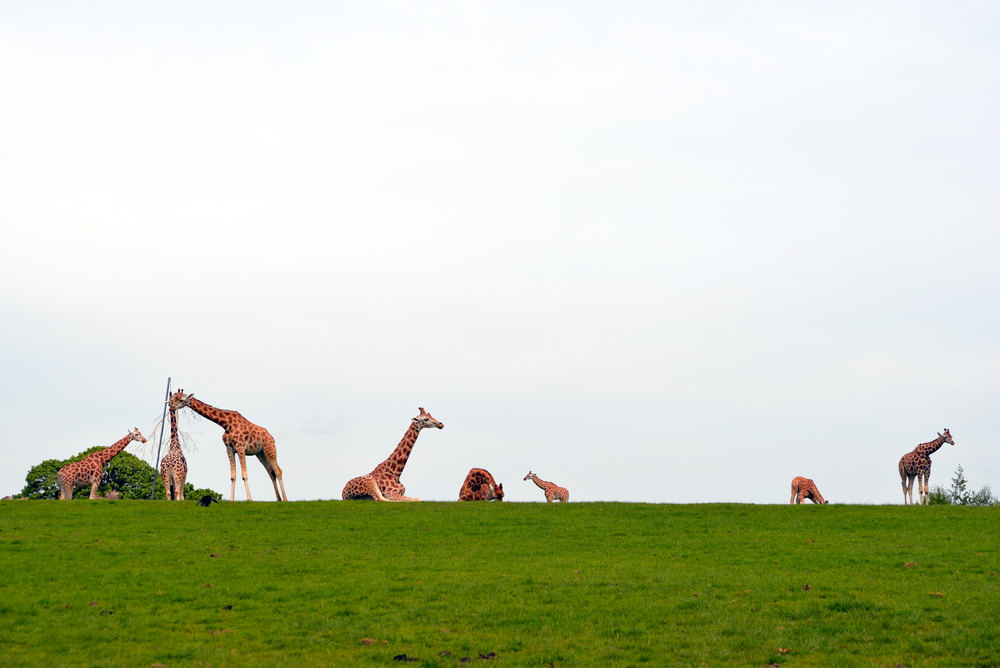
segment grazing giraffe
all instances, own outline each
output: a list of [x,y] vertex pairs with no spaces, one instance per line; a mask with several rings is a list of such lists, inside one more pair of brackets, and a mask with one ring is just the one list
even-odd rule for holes
[[187,464],[180,443],[178,431],[176,412],[184,396],[183,390],[179,390],[170,395],[168,404],[171,432],[170,444],[168,452],[161,461],[160,473],[165,487],[166,499],[184,501],[184,487],[188,470]]
[[472,468],[467,476],[460,491],[459,501],[496,500],[502,502],[504,495],[502,484],[498,484],[490,473],[484,469]]
[[803,503],[805,499],[810,499],[813,503],[824,504],[828,503],[820,493],[813,480],[798,476],[793,479],[791,486],[791,495],[790,504],[799,504]]
[[67,465],[60,469],[57,475],[60,492],[60,500],[71,500],[75,489],[81,487],[91,486],[90,499],[98,499],[97,489],[100,483],[104,465],[116,456],[133,441],[147,442],[136,427],[129,431],[128,435],[109,447],[93,453],[82,460]]
[[345,485],[341,495],[344,500],[355,500],[366,499],[382,501],[421,501],[416,497],[405,497],[405,488],[399,479],[421,430],[428,427],[441,429],[445,426],[421,407],[419,415],[411,420],[411,424],[392,454],[369,474],[352,479]]
[[550,503],[554,500],[558,500],[563,503],[569,502],[569,494],[567,489],[556,485],[553,483],[544,481],[538,478],[537,475],[530,471],[523,480],[531,479],[536,485],[544,491],[546,501]]
[[248,483],[246,464],[246,455],[255,455],[264,467],[271,479],[278,501],[287,501],[282,478],[282,471],[278,464],[274,439],[266,429],[247,420],[239,412],[216,408],[194,398],[193,394],[181,396],[177,403],[177,409],[187,407],[225,429],[222,439],[226,447],[231,466],[231,501],[234,501],[236,480],[235,456],[239,456],[243,481],[245,485],[248,501],[252,500]]
[[918,445],[915,449],[901,458],[898,465],[904,497],[904,505],[913,505],[912,494],[913,479],[917,479],[920,506],[929,504],[929,482],[931,467],[930,455],[938,450],[946,442],[955,445],[948,429],[944,429],[944,434],[938,433],[938,437],[932,441]]

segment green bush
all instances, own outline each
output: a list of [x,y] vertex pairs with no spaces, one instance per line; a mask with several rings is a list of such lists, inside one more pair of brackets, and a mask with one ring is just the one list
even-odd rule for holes
[[[122,451],[104,467],[98,490],[99,495],[103,496],[113,490],[118,492],[120,499],[149,499],[155,472],[154,468],[143,460],[130,453]],[[100,446],[95,446],[65,460],[48,459],[30,469],[26,477],[26,485],[19,495],[29,499],[59,499],[58,472],[64,466],[83,459],[93,453],[105,449]],[[199,499],[206,494],[221,500],[221,494],[206,488],[197,489],[190,483],[185,483],[185,499]],[[156,482],[155,498],[162,499],[166,497],[161,478],[155,474]],[[89,498],[90,487],[75,489],[73,499]]]
[[939,485],[931,489],[929,499],[929,504],[948,505],[989,506],[1000,505],[1000,499],[993,495],[990,485],[986,485],[977,492],[971,492],[967,490],[967,481],[964,476],[964,468],[959,465],[952,480],[952,486],[949,491]]

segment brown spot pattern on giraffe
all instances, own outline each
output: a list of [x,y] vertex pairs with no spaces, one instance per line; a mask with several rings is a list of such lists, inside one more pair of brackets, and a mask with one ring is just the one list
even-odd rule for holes
[[954,442],[947,427],[943,434],[939,433],[937,438],[932,441],[918,445],[913,451],[904,455],[899,462],[898,466],[904,498],[904,504],[913,504],[912,495],[912,489],[914,478],[918,483],[918,489],[920,504],[925,505],[929,503],[929,481],[931,470],[931,463],[930,455],[934,453],[946,442],[954,446]]
[[468,474],[460,490],[459,501],[496,500],[502,502],[504,495],[502,484],[497,484],[492,475],[484,469],[472,468]]
[[566,503],[570,500],[568,490],[553,483],[542,480],[535,474],[530,471],[524,478],[525,481],[531,479],[537,486],[543,490],[547,502],[550,503],[557,499],[562,503]]
[[412,420],[401,441],[387,459],[380,464],[369,474],[349,480],[342,491],[342,499],[348,500],[372,499],[390,501],[419,501],[419,497],[405,497],[405,488],[400,481],[400,476],[421,430],[428,427],[441,429],[445,426],[421,407],[419,415]]
[[136,427],[129,431],[128,435],[107,448],[93,453],[84,459],[67,465],[58,471],[57,476],[61,500],[71,500],[75,488],[90,486],[91,490],[89,498],[94,499],[98,498],[97,490],[103,473],[103,466],[120,453],[128,445],[133,441],[147,442]]
[[245,486],[248,500],[252,500],[249,488],[246,465],[246,455],[255,455],[264,467],[270,478],[278,501],[287,500],[283,484],[282,471],[277,461],[275,441],[266,429],[249,421],[236,411],[215,408],[197,399],[192,394],[183,396],[178,403],[178,408],[187,407],[225,429],[222,437],[231,465],[231,496],[229,500],[234,501],[236,476],[235,458],[239,457],[242,476]]
[[791,486],[791,497],[790,504],[802,504],[806,498],[814,503],[823,504],[827,503],[819,492],[813,480],[798,476],[793,479]]

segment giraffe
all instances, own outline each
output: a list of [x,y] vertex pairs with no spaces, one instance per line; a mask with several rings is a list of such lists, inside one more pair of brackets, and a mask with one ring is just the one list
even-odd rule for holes
[[502,484],[497,484],[491,474],[484,469],[472,468],[467,476],[460,491],[459,501],[494,500],[502,502],[504,495]]
[[91,486],[90,499],[98,499],[97,489],[101,481],[103,466],[116,456],[133,441],[147,442],[136,427],[129,431],[128,435],[109,447],[91,454],[84,459],[67,465],[60,469],[57,475],[60,492],[60,500],[71,500],[75,489],[81,487]]
[[556,485],[553,483],[544,481],[538,478],[537,475],[530,471],[523,480],[527,481],[530,479],[540,488],[544,491],[546,501],[550,503],[554,500],[558,500],[562,503],[569,502],[569,494],[567,489]]
[[820,493],[813,480],[798,476],[793,479],[791,486],[791,495],[790,504],[802,504],[806,498],[814,503],[821,504],[827,504],[827,502]]
[[421,407],[419,415],[413,418],[409,427],[392,454],[369,474],[352,479],[345,485],[342,494],[344,500],[368,499],[382,501],[421,501],[416,497],[405,497],[405,488],[399,479],[421,430],[428,427],[441,429],[445,426]]
[[183,390],[179,390],[170,395],[168,404],[171,432],[170,444],[168,452],[161,461],[160,472],[165,490],[167,500],[184,500],[184,487],[188,470],[187,464],[179,440],[176,411],[184,396]]
[[243,481],[245,485],[248,501],[252,500],[247,478],[246,455],[256,455],[271,478],[278,501],[287,501],[282,478],[282,471],[277,462],[275,441],[267,430],[246,420],[241,414],[235,411],[215,408],[195,398],[192,393],[180,397],[177,402],[177,409],[187,407],[225,429],[222,439],[226,447],[231,466],[231,501],[235,500],[236,473],[235,456],[239,456]]
[[930,455],[938,450],[946,442],[954,446],[953,440],[947,427],[942,434],[938,432],[938,437],[932,441],[918,445],[915,449],[901,458],[898,465],[904,497],[904,505],[913,505],[912,496],[913,479],[917,479],[920,506],[929,504],[929,480],[931,469]]

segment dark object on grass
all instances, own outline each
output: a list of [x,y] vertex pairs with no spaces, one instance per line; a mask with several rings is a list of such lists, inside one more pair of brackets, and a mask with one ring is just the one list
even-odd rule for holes
[[491,660],[496,658],[495,652],[491,652],[487,655],[485,655],[480,652],[479,654],[479,658],[482,659]]
[[225,608],[223,609],[228,610],[232,610],[233,606],[231,605],[227,605],[223,607]]
[[459,660],[461,662],[470,662],[472,659],[469,657],[464,657]]
[[219,501],[210,495],[204,495],[197,504],[204,507],[210,506],[212,502],[217,502]]
[[105,610],[100,612],[101,615],[105,615],[105,614],[109,615],[113,615],[116,613],[112,610]]
[[409,662],[413,662],[419,660],[415,658],[409,657],[404,653],[404,654],[394,656],[394,660],[396,661]]
[[804,586],[804,590],[809,591],[807,590],[812,590],[812,588],[810,585],[806,584]]
[[439,653],[439,656],[451,656],[452,654],[450,651],[446,650]]

